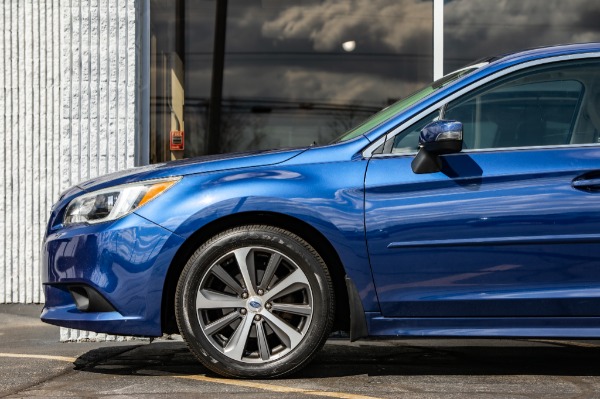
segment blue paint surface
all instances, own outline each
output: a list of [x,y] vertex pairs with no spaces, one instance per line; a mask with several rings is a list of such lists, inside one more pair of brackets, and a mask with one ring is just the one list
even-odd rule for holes
[[[53,207],[43,248],[46,303],[41,319],[55,325],[109,333],[161,336],[165,314],[165,287],[178,265],[176,254],[208,228],[217,232],[219,225],[235,216],[268,214],[271,220],[282,217],[319,234],[306,239],[325,240],[358,290],[371,335],[444,336],[541,336],[600,337],[600,273],[598,249],[600,230],[600,144],[563,145],[471,151],[442,156],[440,173],[414,174],[410,165],[415,153],[381,156],[373,148],[385,135],[436,105],[444,105],[448,97],[526,63],[541,64],[563,57],[600,58],[600,44],[548,47],[505,56],[443,87],[358,138],[341,143],[303,148],[205,157],[143,167],[90,180],[68,190]],[[116,221],[64,226],[63,218],[67,205],[77,196],[111,186],[174,176],[182,179],[158,198]],[[79,310],[67,287],[79,284],[92,288],[110,303],[115,311],[93,312]]]

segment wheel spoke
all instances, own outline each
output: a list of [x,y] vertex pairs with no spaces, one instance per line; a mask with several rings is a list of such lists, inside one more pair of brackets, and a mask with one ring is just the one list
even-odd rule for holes
[[215,265],[211,270],[212,273],[224,283],[233,290],[239,295],[241,296],[243,292],[243,289],[237,280],[236,280],[219,265]]
[[237,311],[233,311],[215,321],[209,324],[204,327],[204,331],[207,335],[211,335],[219,331],[223,328],[227,326],[237,319],[241,317],[241,316]]
[[312,309],[310,305],[289,304],[285,303],[272,303],[271,311],[276,311],[304,316],[311,315]]
[[266,321],[286,347],[292,349],[297,346],[304,336],[301,334],[292,327],[275,315],[271,313],[266,312],[262,314]]
[[306,287],[309,285],[308,281],[306,277],[300,268],[297,268],[296,270],[277,283],[277,285],[267,292],[264,296],[264,301],[269,301],[278,297],[284,296],[299,289],[296,285],[300,284]]
[[299,346],[313,324],[313,292],[306,272],[288,256],[285,249],[275,249],[265,242],[264,246],[258,243],[245,246],[241,243],[230,246],[205,271],[194,299],[198,313],[196,321],[211,345],[231,361],[253,364],[262,364],[267,365],[269,361],[282,358]]
[[259,352],[262,360],[268,360],[270,357],[270,351],[267,340],[267,336],[264,330],[264,325],[263,320],[255,323],[257,333],[257,337]]
[[243,280],[249,295],[252,296],[256,295],[256,281],[255,283],[256,276],[254,262],[254,256],[252,248],[245,247],[240,249],[234,250],[235,257],[237,261]]
[[269,287],[269,284],[273,277],[276,270],[279,265],[282,258],[280,254],[276,253],[272,253],[270,257],[264,274],[261,280],[261,282],[258,288],[265,290]]
[[224,348],[224,353],[229,357],[235,360],[241,361],[244,351],[250,330],[253,323],[253,317],[250,315],[245,315],[235,331],[232,335]]
[[235,308],[240,308],[245,307],[245,300],[241,299],[237,297],[216,292],[204,289],[198,290],[196,301],[196,309],[212,309]]

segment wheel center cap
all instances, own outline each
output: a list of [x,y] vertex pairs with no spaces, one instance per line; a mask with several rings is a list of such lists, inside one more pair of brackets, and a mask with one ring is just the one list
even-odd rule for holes
[[250,297],[247,301],[247,307],[248,311],[255,313],[257,313],[261,311],[263,307],[263,304],[261,299],[257,297]]

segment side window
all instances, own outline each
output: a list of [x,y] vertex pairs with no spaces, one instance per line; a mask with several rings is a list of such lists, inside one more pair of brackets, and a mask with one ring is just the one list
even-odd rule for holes
[[433,112],[389,139],[378,149],[377,153],[391,154],[410,154],[418,151],[418,140],[421,129],[427,124],[438,119],[457,120],[463,123],[463,149],[482,149],[557,145],[600,144],[600,62],[596,60],[578,60],[556,63],[532,68],[514,73],[478,88],[447,104],[442,110]]
[[418,141],[421,130],[429,123],[439,118],[439,111],[435,111],[415,123],[385,143],[384,153],[402,154],[415,153],[418,149]]
[[476,149],[594,143],[598,142],[599,127],[590,122],[591,118],[588,114],[588,109],[596,109],[600,104],[594,104],[590,107],[589,102],[594,101],[594,96],[588,94],[594,91],[586,89],[593,87],[600,76],[597,62],[592,63],[586,62],[582,63],[568,62],[549,67],[537,68],[515,74],[462,97],[448,104],[443,114],[443,119],[457,120],[463,123],[463,149]]

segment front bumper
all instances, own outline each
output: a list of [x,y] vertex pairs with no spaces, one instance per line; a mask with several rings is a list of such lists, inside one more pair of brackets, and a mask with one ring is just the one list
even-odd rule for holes
[[[120,335],[161,336],[161,309],[163,288],[167,271],[176,252],[184,239],[136,214],[132,213],[116,221],[94,225],[81,225],[68,227],[49,232],[43,244],[42,257],[43,282],[45,291],[46,301],[41,318],[45,322],[65,327]],[[97,293],[100,297],[95,300],[96,305],[85,308],[77,298],[77,292]],[[103,300],[107,302],[101,306],[97,304]]]

